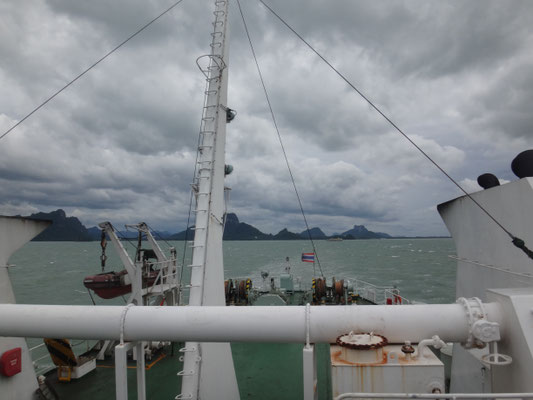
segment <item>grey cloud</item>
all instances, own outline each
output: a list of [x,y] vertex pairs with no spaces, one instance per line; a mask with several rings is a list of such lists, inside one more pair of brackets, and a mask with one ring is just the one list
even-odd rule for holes
[[[0,142],[0,211],[65,208],[90,224],[106,218],[118,223],[134,222],[141,216],[161,229],[180,230],[185,222],[203,94],[204,82],[193,61],[208,51],[212,1],[186,1],[87,75]],[[270,4],[445,167],[459,180],[474,179],[482,172],[493,171],[505,180],[511,157],[525,147],[531,147],[530,93],[532,3],[528,2],[466,1],[409,1],[401,2],[268,0]],[[253,2],[242,2],[285,145],[311,224],[338,231],[360,222],[393,233],[444,234],[445,229],[431,206],[459,194],[439,177],[438,173],[356,95],[268,13]],[[169,4],[154,1],[76,2],[61,0],[24,2],[8,1],[0,5],[2,15],[0,51],[0,82],[6,95],[0,98],[0,127],[6,128]],[[244,220],[272,233],[286,226],[293,230],[304,229],[236,6],[231,7],[230,87],[228,104],[239,112],[236,120],[228,126],[227,162],[236,167],[227,184],[233,186],[231,208]]]

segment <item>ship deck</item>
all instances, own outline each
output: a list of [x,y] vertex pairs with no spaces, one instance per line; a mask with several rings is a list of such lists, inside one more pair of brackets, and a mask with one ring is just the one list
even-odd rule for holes
[[[241,399],[291,399],[303,397],[302,364],[302,344],[256,343],[231,343],[232,350]],[[57,392],[59,399],[90,400],[109,399],[115,397],[115,370],[112,364],[104,362],[98,364],[96,369],[80,379],[66,383],[58,381],[55,370],[48,374],[47,380]],[[178,350],[183,344],[173,343],[174,353],[170,347],[155,360],[147,363],[146,378],[146,398],[152,400],[173,399],[180,391],[181,379],[175,374],[182,369]],[[320,344],[316,346],[318,369],[318,387],[320,399],[332,399],[328,371],[329,365],[329,344]],[[135,363],[128,366],[128,399],[137,399]]]

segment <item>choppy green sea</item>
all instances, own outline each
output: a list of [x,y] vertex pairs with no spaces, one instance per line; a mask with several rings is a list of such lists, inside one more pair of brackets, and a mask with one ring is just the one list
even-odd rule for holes
[[[377,285],[397,285],[403,296],[411,300],[433,303],[446,303],[455,301],[455,286],[456,262],[448,256],[456,254],[452,239],[405,239],[333,241],[316,241],[315,245],[323,274],[328,278],[335,277],[340,278],[344,277],[355,278]],[[84,277],[101,272],[100,259],[101,250],[99,242],[30,242],[11,257],[10,263],[17,266],[10,268],[10,275],[18,303],[43,304],[93,304],[82,282]],[[291,273],[301,278],[302,283],[310,283],[314,273],[321,274],[318,264],[300,262],[301,253],[314,251],[308,241],[226,241],[224,245],[225,277],[252,277],[256,283],[260,283],[262,270],[268,272],[273,276],[282,272],[286,256],[290,259]],[[117,271],[123,268],[110,243],[106,252],[108,256],[107,269]],[[163,250],[171,245],[176,247],[180,261],[183,257],[185,242],[161,242]],[[95,298],[96,304],[123,304],[123,299],[115,299],[111,302]],[[127,250],[133,254],[135,246],[125,243]],[[189,248],[186,252],[185,263],[189,263],[191,253]]]

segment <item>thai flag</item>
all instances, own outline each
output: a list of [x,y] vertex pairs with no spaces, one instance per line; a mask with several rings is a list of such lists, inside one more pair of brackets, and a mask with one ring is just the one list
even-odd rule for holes
[[301,260],[303,262],[310,262],[314,263],[315,261],[315,253],[302,253]]

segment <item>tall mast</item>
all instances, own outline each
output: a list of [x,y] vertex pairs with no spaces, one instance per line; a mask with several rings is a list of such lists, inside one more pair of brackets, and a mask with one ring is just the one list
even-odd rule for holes
[[[223,256],[222,247],[224,212],[225,141],[227,117],[227,79],[228,75],[227,30],[228,0],[216,0],[210,55],[199,58],[209,58],[208,67],[203,70],[207,81],[201,127],[197,171],[193,188],[196,200],[196,218],[191,270],[191,282],[189,306],[225,306]],[[184,364],[181,397],[191,399],[212,399],[217,398],[238,399],[239,395],[231,351],[230,343],[205,343],[187,342],[184,349]]]

